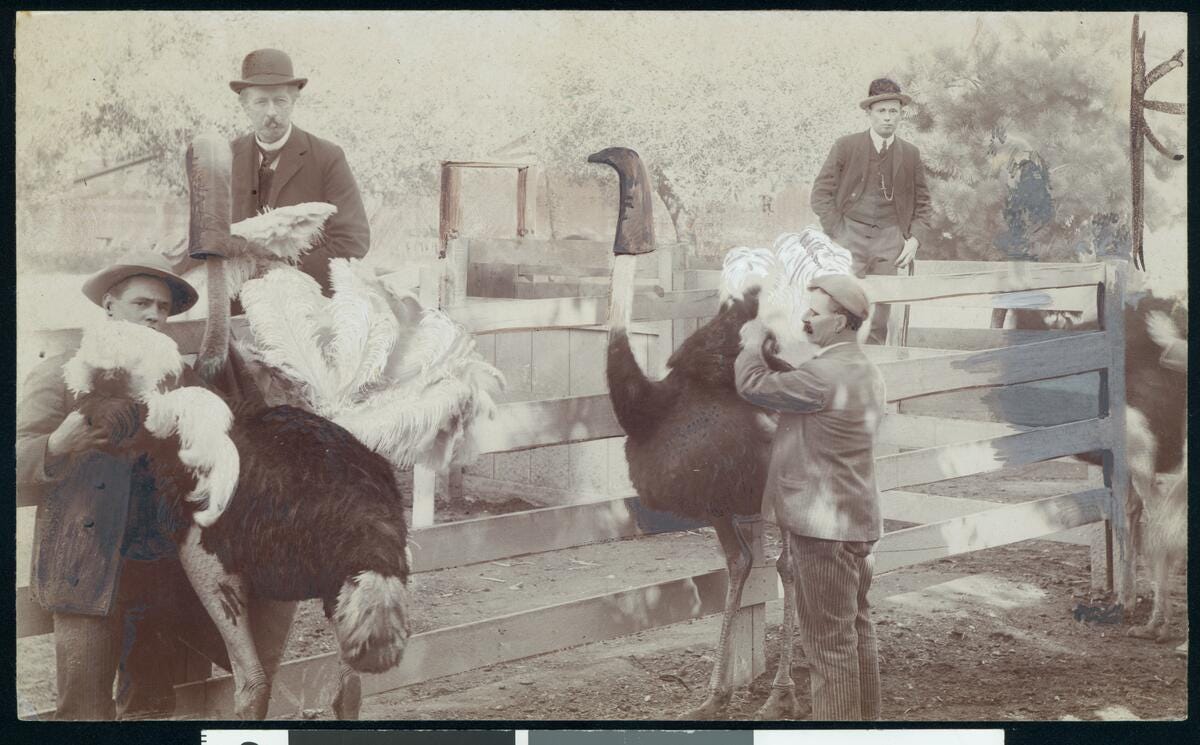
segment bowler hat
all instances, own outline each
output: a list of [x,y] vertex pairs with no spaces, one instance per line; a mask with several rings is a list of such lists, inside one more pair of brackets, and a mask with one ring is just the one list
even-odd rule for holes
[[868,315],[870,302],[865,287],[862,282],[852,276],[843,274],[828,274],[816,277],[809,282],[808,289],[820,289],[824,291],[843,309],[861,319],[865,319]]
[[139,251],[128,254],[116,263],[96,273],[85,282],[82,288],[83,294],[96,304],[102,306],[104,297],[112,287],[133,276],[144,275],[160,279],[169,286],[172,296],[172,306],[168,314],[169,316],[184,312],[193,306],[198,298],[198,293],[193,286],[173,271],[171,266],[163,256],[157,253],[146,251]]
[[301,89],[307,84],[307,78],[299,78],[294,76],[291,58],[285,52],[274,49],[260,49],[247,54],[242,63],[242,80],[231,80],[229,84],[234,93],[251,86],[294,85]]
[[872,81],[869,86],[868,97],[860,102],[860,107],[865,110],[870,108],[873,103],[885,100],[899,100],[902,105],[908,105],[911,101],[911,97],[902,93],[899,85],[891,79],[881,78]]

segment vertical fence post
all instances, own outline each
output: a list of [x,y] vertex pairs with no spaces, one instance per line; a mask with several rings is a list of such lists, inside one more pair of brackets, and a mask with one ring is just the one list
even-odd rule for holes
[[[735,614],[731,624],[730,647],[730,673],[732,685],[738,687],[749,685],[766,670],[765,649],[765,624],[766,607],[765,602],[740,608]],[[763,540],[764,534],[764,521],[760,518],[748,524],[752,554],[752,567],[771,566],[766,560]]]
[[517,236],[524,237],[530,232],[527,228],[527,198],[528,176],[528,167],[517,168]]
[[439,211],[439,235],[438,258],[445,258],[446,254],[448,241],[457,237],[461,218],[460,187],[460,173],[454,165],[448,162],[441,162],[441,173]]
[[1107,368],[1100,373],[1100,416],[1108,419],[1110,442],[1103,459],[1104,485],[1111,490],[1112,498],[1108,508],[1108,521],[1110,536],[1109,564],[1113,586],[1119,602],[1129,609],[1134,598],[1134,574],[1136,558],[1132,555],[1130,533],[1125,506],[1130,486],[1126,448],[1125,351],[1124,306],[1125,283],[1128,269],[1126,261],[1107,261],[1099,306],[1101,322],[1110,350]]

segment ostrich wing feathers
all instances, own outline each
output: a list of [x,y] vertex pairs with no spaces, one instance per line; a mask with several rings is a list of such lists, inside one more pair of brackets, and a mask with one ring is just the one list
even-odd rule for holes
[[301,257],[321,235],[325,221],[338,210],[334,205],[320,202],[310,202],[276,208],[233,224],[230,228],[231,234],[245,239],[247,252],[257,257],[268,259],[280,259],[292,262],[298,261]]
[[333,340],[329,349],[332,360],[338,371],[338,384],[345,400],[351,400],[360,389],[379,380],[400,332],[398,321],[391,311],[385,298],[359,276],[359,263],[343,259],[335,259],[330,262],[331,282],[335,295],[329,306],[329,316],[333,329]]
[[142,401],[179,376],[182,370],[182,361],[175,341],[166,335],[148,327],[124,321],[106,320],[85,328],[78,351],[63,367],[64,379],[69,390],[77,395],[92,391],[97,376],[110,375],[118,371],[123,371],[129,375],[129,394]]
[[247,282],[243,290],[243,303],[253,334],[259,358],[302,385],[311,408],[322,415],[331,410],[339,398],[336,377],[327,362],[319,341],[322,329],[319,319],[328,303],[314,279],[290,267],[277,267],[260,278]]

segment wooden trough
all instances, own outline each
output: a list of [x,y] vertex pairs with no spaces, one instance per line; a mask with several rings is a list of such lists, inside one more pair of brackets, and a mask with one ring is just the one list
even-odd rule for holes
[[[1022,385],[1084,374],[1098,375],[1097,415],[1043,427],[912,414],[895,405],[882,424],[877,465],[885,518],[918,525],[886,534],[878,544],[877,572],[1034,538],[1056,537],[1079,542],[1077,527],[1087,526],[1099,536],[1099,575],[1127,605],[1132,595],[1128,533],[1123,506],[1126,486],[1123,313],[1125,263],[985,265],[974,271],[924,262],[918,277],[869,277],[873,297],[880,302],[1027,307],[1034,291],[1040,307],[1068,307],[1089,296],[1100,314],[1102,331],[1010,344],[1012,333],[982,329],[987,348],[868,347],[883,372],[890,403],[898,404],[955,391]],[[375,694],[443,676],[695,618],[721,610],[726,581],[724,569],[683,577],[665,577],[650,583],[415,635],[400,666],[386,674],[363,677],[365,695]],[[493,517],[434,524],[435,473],[414,473],[414,573],[696,527],[641,508],[636,497],[623,494]],[[449,314],[470,329],[495,358],[504,335],[591,330],[602,333],[607,311],[607,297],[473,298],[467,295],[470,247],[464,239],[451,239],[443,273],[421,272],[423,296],[440,300]],[[527,400],[509,400],[481,433],[485,455],[498,456],[578,443],[615,442],[622,434],[604,391],[547,397],[530,381]],[[1103,486],[1007,506],[903,492],[909,487],[1097,450],[1106,451]],[[717,312],[717,293],[705,273],[683,270],[670,250],[644,257],[654,290],[637,295],[633,319],[646,334],[641,363],[659,373],[667,355],[699,322]],[[780,597],[774,566],[763,554],[759,522],[755,564],[735,626],[733,675],[743,685],[764,671],[765,603]],[[338,664],[336,654],[327,654],[284,663],[279,672],[271,716],[297,716],[302,709],[326,706]],[[36,490],[18,485],[17,637],[52,633],[52,618],[30,600],[27,584]],[[179,685],[177,715],[228,718],[232,712],[232,678],[224,675]],[[51,354],[77,341],[78,329],[42,333],[32,353]],[[196,350],[203,324],[193,321],[167,325],[184,353]],[[524,261],[522,241],[513,241],[511,265],[546,267],[546,263]],[[594,267],[576,263],[577,276],[595,276]],[[930,276],[925,270],[954,269]]]

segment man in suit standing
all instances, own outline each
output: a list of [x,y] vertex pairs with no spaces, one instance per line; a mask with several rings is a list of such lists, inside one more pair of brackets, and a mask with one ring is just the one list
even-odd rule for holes
[[365,210],[355,179],[339,146],[302,130],[291,122],[293,108],[308,80],[294,76],[292,62],[286,53],[272,49],[259,49],[244,57],[241,79],[229,82],[251,123],[253,131],[233,141],[233,197],[232,220],[236,222],[256,214],[265,209],[316,201],[333,204],[338,210],[326,223],[323,235],[301,261],[300,269],[320,283],[326,295],[330,294],[328,261],[333,258],[362,258],[369,249],[370,232]]
[[[925,243],[930,229],[931,204],[919,149],[894,134],[910,99],[893,80],[882,78],[871,82],[868,97],[860,102],[870,124],[867,131],[844,136],[837,140],[819,173],[812,189],[811,204],[825,233],[850,251],[854,259],[853,272],[860,278],[868,274],[892,275],[912,262],[920,245]],[[876,304],[867,343],[882,344],[886,337],[889,306]]]
[[[90,421],[75,409],[76,400],[66,387],[62,366],[75,354],[72,350],[45,360],[30,373],[17,406],[16,427],[17,486],[39,489],[43,495],[37,508],[31,589],[36,602],[53,613],[57,680],[57,720],[110,720],[143,707],[171,707],[172,690],[147,669],[170,667],[157,645],[145,644],[144,667],[137,680],[126,679],[114,703],[113,684],[118,665],[127,674],[130,659],[121,642],[139,622],[150,587],[146,579],[176,555],[170,529],[156,507],[153,478],[145,464],[115,457],[99,450],[109,437],[107,422]],[[92,276],[83,286],[83,294],[105,310],[109,318],[162,329],[168,317],[184,311],[196,302],[197,292],[156,253],[134,254]]]
[[874,443],[886,399],[882,375],[856,342],[856,332],[868,315],[870,303],[859,279],[837,273],[816,278],[809,285],[811,304],[801,320],[806,338],[821,349],[815,357],[788,371],[774,371],[764,358],[765,325],[754,319],[741,329],[742,349],[734,365],[737,392],[753,405],[780,411],[764,497],[764,510],[770,506],[790,548],[796,593],[797,629],[809,660],[813,718],[817,720],[877,720],[880,715],[880,680],[875,630],[869,615],[868,594],[873,576],[875,543],[882,535],[883,523],[874,465]]

